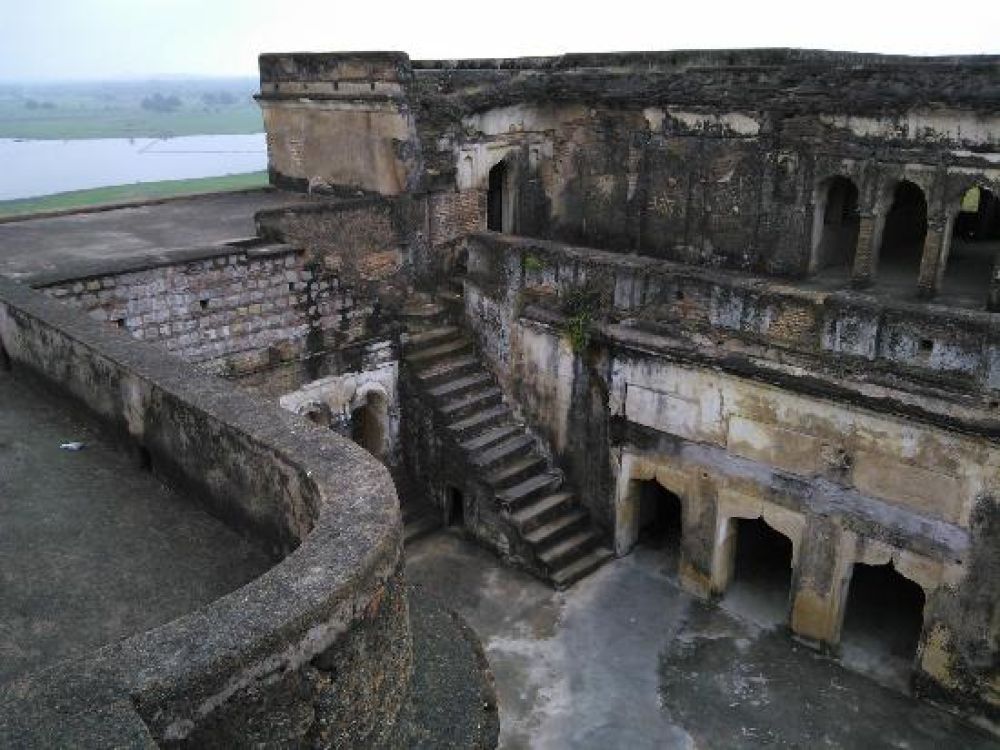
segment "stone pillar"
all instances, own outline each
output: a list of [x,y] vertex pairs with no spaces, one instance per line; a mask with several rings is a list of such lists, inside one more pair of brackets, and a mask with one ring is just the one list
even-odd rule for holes
[[811,517],[803,537],[803,548],[800,554],[790,621],[791,630],[800,639],[813,646],[836,645],[839,641],[842,618],[844,583],[852,558],[849,551],[854,542],[853,535],[845,534],[829,518]]
[[879,240],[878,223],[880,217],[876,214],[861,214],[860,219],[851,280],[852,286],[859,288],[867,287],[871,284],[874,278],[878,252],[876,244]]
[[946,230],[946,221],[942,219],[928,219],[928,225],[923,248],[918,280],[918,296],[922,299],[930,299],[936,294],[943,269],[948,253],[949,234]]

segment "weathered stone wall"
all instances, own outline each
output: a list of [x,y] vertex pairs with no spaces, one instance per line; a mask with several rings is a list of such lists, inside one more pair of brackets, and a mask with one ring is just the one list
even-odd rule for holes
[[928,202],[925,260],[913,287],[926,297],[935,293],[947,262],[951,228],[964,191],[974,184],[1000,190],[996,157],[1000,125],[991,96],[995,91],[996,57],[913,58],[788,50],[583,55],[509,60],[411,61],[401,53],[263,56],[260,99],[268,132],[275,183],[364,189],[428,201],[430,244],[449,246],[457,230],[483,220],[490,167],[505,163],[504,231],[716,267],[748,269],[799,277],[821,268],[819,223],[830,178],[843,175],[857,187],[860,230],[853,254],[855,284],[877,278],[880,243],[895,187],[904,179],[918,186]]
[[269,165],[272,182],[283,187],[304,188],[342,186],[394,195],[413,189],[420,178],[420,162],[413,119],[403,95],[405,83],[410,76],[409,59],[402,53],[358,53],[313,55],[264,55],[260,56],[261,91],[257,98],[261,105],[267,136]]
[[[991,687],[998,634],[992,616],[995,587],[982,571],[996,572],[992,519],[999,515],[1000,457],[994,402],[982,364],[962,369],[953,353],[963,340],[947,333],[949,325],[973,335],[972,320],[991,331],[988,314],[941,311],[921,319],[887,303],[871,314],[879,334],[857,334],[855,341],[881,340],[855,374],[843,349],[831,346],[829,332],[851,317],[851,307],[781,286],[677,268],[653,261],[512,238],[476,236],[469,241],[466,313],[482,350],[524,415],[548,440],[597,522],[605,527],[620,555],[630,550],[638,536],[637,481],[654,479],[681,498],[684,513],[680,576],[686,587],[704,596],[724,592],[732,574],[734,518],[762,518],[792,541],[794,573],[788,624],[804,639],[837,647],[853,565],[890,563],[925,591],[923,634],[913,673],[920,689],[994,718],[999,707]],[[597,290],[584,342],[574,342],[566,301],[581,289]],[[929,347],[914,347],[904,369],[882,348],[903,330],[935,342]],[[950,347],[951,356],[933,359],[934,346]],[[880,378],[871,359],[890,358]]]
[[52,298],[82,306],[94,318],[123,329],[136,338],[156,343],[167,350],[220,372],[244,372],[321,349],[322,340],[314,342],[318,329],[345,331],[345,338],[359,338],[371,308],[357,307],[349,290],[342,289],[336,276],[306,262],[298,250],[288,245],[265,245],[258,248],[224,247],[174,253],[155,264],[138,265],[134,270],[109,267],[103,272],[77,274],[70,268],[60,273],[65,281],[34,280]]
[[84,403],[116,433],[143,449],[154,472],[245,532],[259,538],[284,559],[257,580],[194,613],[8,687],[0,693],[0,744],[12,747],[99,746],[371,746],[389,730],[407,691],[411,661],[409,628],[401,565],[401,527],[396,496],[387,470],[358,447],[281,410],[258,403],[224,381],[192,371],[189,365],[147,344],[137,342],[27,288],[0,281],[0,361],[32,373]]

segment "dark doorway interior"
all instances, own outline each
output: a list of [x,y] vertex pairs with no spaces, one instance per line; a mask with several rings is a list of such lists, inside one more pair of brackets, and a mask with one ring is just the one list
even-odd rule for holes
[[939,294],[942,301],[965,306],[982,307],[987,297],[994,259],[1000,251],[1000,199],[990,190],[974,186],[963,197],[961,209],[954,222],[950,249]]
[[447,489],[446,502],[446,524],[450,527],[464,528],[464,496],[456,487],[450,487]]
[[892,205],[886,216],[879,253],[878,280],[880,284],[906,285],[916,291],[916,284],[923,252],[923,245],[927,229],[927,204],[922,190],[913,182],[903,181],[896,187]]
[[385,399],[378,393],[370,392],[367,396],[364,404],[353,411],[351,417],[351,432],[352,440],[370,452],[377,458],[382,459],[383,455],[385,435],[386,407]]
[[791,541],[785,536],[772,528],[762,519],[753,519],[733,519],[732,523],[736,523],[735,554],[733,578],[724,597],[728,606],[738,613],[763,625],[772,625],[786,622],[791,579],[793,549]]
[[924,594],[920,586],[902,575],[889,564],[874,566],[855,563],[849,586],[841,644],[843,658],[855,667],[904,689],[908,688],[909,678],[923,624]]
[[487,230],[499,232],[504,231],[504,219],[503,215],[504,199],[504,187],[506,180],[506,163],[502,161],[492,167],[489,172],[488,179],[487,212]]
[[837,175],[830,180],[826,192],[822,221],[822,230],[817,250],[816,271],[832,268],[850,269],[853,263],[860,225],[860,217],[858,209],[858,190],[850,179]]
[[679,497],[654,480],[639,482],[639,528],[638,543],[645,547],[665,554],[667,574],[675,574],[678,566],[682,531],[682,507]]

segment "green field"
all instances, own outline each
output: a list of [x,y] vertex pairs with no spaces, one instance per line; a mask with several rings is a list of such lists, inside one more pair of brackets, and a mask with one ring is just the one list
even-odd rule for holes
[[252,78],[90,82],[51,84],[0,84],[0,138],[47,139],[73,139],[119,137],[163,137],[210,134],[238,134],[263,132],[261,112],[252,97],[257,88],[257,80]]
[[60,193],[34,198],[0,201],[0,218],[90,207],[101,205],[205,193],[264,187],[269,183],[266,171],[252,173],[193,179],[131,184]]

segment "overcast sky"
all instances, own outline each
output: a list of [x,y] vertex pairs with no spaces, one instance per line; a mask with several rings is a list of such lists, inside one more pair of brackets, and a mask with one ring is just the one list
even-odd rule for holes
[[76,79],[170,75],[255,75],[257,54],[263,51],[403,50],[415,58],[487,57],[556,54],[568,51],[595,51],[780,46],[919,54],[1000,53],[1000,0],[967,0],[945,4],[923,0],[801,0],[797,2],[700,0],[572,0],[557,3],[546,0],[443,1],[327,0],[4,0],[0,34],[0,80]]

